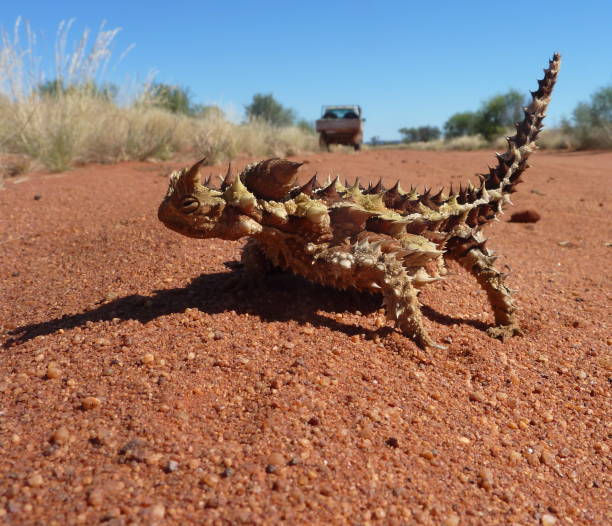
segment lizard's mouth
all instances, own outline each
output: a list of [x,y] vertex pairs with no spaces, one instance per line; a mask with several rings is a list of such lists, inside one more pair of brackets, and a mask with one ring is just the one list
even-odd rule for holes
[[204,217],[198,218],[197,225],[188,225],[181,221],[172,221],[162,220],[162,221],[166,227],[182,235],[193,238],[203,238],[216,237],[214,231],[216,226],[216,222]]
[[214,220],[202,215],[198,216],[194,216],[195,221],[187,223],[184,218],[177,215],[170,207],[166,206],[162,203],[158,210],[158,219],[168,228],[180,234],[194,238],[200,238],[209,237],[209,232],[213,230],[215,224]]

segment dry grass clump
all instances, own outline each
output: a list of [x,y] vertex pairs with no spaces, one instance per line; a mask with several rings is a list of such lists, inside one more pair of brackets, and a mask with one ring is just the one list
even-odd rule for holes
[[166,158],[177,148],[172,134],[178,126],[180,117],[155,108],[122,108],[109,101],[76,92],[54,97],[40,97],[35,95],[24,101],[15,101],[0,105],[0,144],[4,152],[24,154],[38,160],[48,169],[54,171],[64,170],[73,165],[88,162],[112,162],[129,159]]
[[402,146],[409,149],[422,150],[431,150],[435,151],[452,150],[468,151],[490,147],[490,144],[479,135],[471,135],[467,136],[462,136],[447,140],[443,139],[439,139],[425,142],[414,142],[405,144]]
[[315,134],[306,132],[303,130],[294,126],[284,127],[275,127],[263,121],[254,120],[246,124],[241,125],[237,127],[236,133],[240,146],[240,150],[245,152],[252,156],[261,155],[265,155],[281,157],[295,155],[301,151],[310,150],[314,150],[318,148],[318,141]]
[[549,129],[545,129],[538,135],[537,144],[540,149],[557,150],[571,150],[576,149],[577,146],[575,138],[571,133],[561,128],[553,128]]
[[0,187],[2,187],[2,180],[5,178],[16,177],[29,171],[32,169],[32,162],[29,156],[14,154],[4,154],[0,156]]
[[[426,142],[417,142],[400,145],[401,147],[419,150],[426,150],[441,151],[445,150],[466,151],[492,148],[499,151],[504,151],[507,147],[507,142],[505,136],[501,136],[495,140],[491,142],[486,141],[481,135],[470,135],[457,137],[449,140],[440,139]],[[575,137],[567,131],[560,128],[546,129],[539,134],[537,142],[539,148],[544,149],[573,149],[578,147]],[[508,130],[508,135],[512,135],[512,131]]]
[[463,136],[454,138],[446,141],[446,148],[453,150],[461,150],[466,151],[480,149],[485,148],[490,144],[480,135],[471,135],[467,136]]
[[0,104],[0,151],[23,154],[38,160],[49,170],[62,171],[73,165],[89,162],[115,162],[125,160],[167,159],[175,152],[192,152],[198,156],[206,156],[210,165],[225,161],[241,153],[253,156],[286,156],[317,148],[317,137],[295,127],[277,128],[261,121],[238,125],[216,115],[200,118],[171,113],[156,107],[141,105],[122,107],[110,101],[77,92],[51,97],[33,96],[25,101],[12,101]]
[[237,124],[230,122],[218,114],[213,114],[200,119],[188,118],[177,129],[176,139],[185,143],[181,146],[183,150],[193,150],[206,157],[209,164],[216,164],[230,159],[241,153],[250,156],[265,156],[282,157],[295,155],[303,151],[311,151],[316,149],[318,145],[316,136],[294,126],[284,127],[273,126],[266,122],[254,120],[243,124]]
[[50,171],[62,171],[76,164],[88,162],[113,162],[127,160],[165,159],[179,151],[207,157],[210,164],[226,161],[238,154],[284,156],[317,148],[316,136],[295,127],[277,128],[261,121],[238,125],[225,119],[222,112],[211,112],[202,116],[192,116],[171,112],[161,108],[149,97],[145,85],[122,106],[100,87],[100,76],[110,59],[110,45],[119,30],[100,30],[90,47],[87,43],[89,32],[85,32],[72,53],[66,53],[68,35],[72,22],[61,23],[56,46],[56,77],[52,83],[47,82],[37,69],[38,61],[33,58],[33,35],[26,26],[27,44],[23,47],[19,39],[23,31],[18,19],[12,35],[2,31],[2,47],[0,51],[0,152],[25,155],[40,162]]
[[[547,128],[538,133],[537,144],[537,148],[545,150],[561,150],[576,149],[576,141],[574,136],[569,131],[562,128]],[[499,151],[505,150],[507,147],[507,142],[504,136],[497,138],[492,144],[488,145]],[[513,130],[508,130],[507,135],[513,135]]]
[[181,129],[183,137],[187,144],[192,141],[192,148],[199,152],[200,157],[207,157],[207,164],[217,164],[233,158],[240,150],[236,130],[236,125],[228,121],[219,114],[214,114],[195,122],[192,120],[185,123]]
[[612,121],[596,126],[578,126],[569,129],[573,147],[578,150],[599,149],[612,149]]

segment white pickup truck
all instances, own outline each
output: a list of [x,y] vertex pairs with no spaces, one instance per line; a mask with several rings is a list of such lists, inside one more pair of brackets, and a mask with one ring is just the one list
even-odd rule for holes
[[324,106],[322,109],[322,117],[316,121],[316,130],[319,135],[319,145],[329,151],[329,145],[336,144],[352,145],[355,150],[360,150],[363,139],[363,122],[361,106],[355,105],[338,105],[336,106]]

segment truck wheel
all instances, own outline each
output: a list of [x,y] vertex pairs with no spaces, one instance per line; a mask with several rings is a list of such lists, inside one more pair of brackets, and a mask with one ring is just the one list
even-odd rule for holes
[[355,151],[357,151],[361,150],[361,144],[359,143],[355,143],[353,146]]
[[327,143],[325,135],[322,133],[321,132],[319,139],[319,146],[321,150],[325,150],[329,152],[330,150],[329,144]]

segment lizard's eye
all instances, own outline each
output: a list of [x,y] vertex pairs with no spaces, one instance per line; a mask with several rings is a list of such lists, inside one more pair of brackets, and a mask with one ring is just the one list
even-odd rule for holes
[[181,205],[181,209],[184,213],[188,214],[193,212],[197,210],[199,206],[199,201],[193,197],[189,197],[184,199]]

